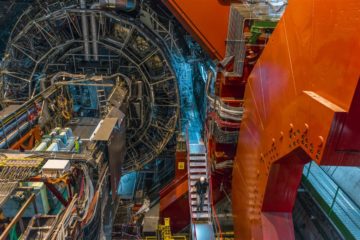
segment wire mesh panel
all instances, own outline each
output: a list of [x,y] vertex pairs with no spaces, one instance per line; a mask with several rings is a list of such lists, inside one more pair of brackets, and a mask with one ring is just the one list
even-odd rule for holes
[[3,205],[10,195],[13,190],[18,186],[18,182],[0,182],[0,208]]
[[243,28],[244,18],[242,15],[240,10],[241,6],[237,4],[232,4],[231,6],[230,13],[227,42],[226,51],[226,57],[234,57],[234,72],[241,76],[243,72],[243,67],[245,52],[245,40],[243,36]]

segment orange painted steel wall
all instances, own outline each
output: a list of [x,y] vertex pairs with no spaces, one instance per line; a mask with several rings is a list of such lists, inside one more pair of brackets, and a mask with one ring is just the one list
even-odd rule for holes
[[359,83],[360,69],[360,0],[290,0],[286,11],[251,74],[245,92],[245,116],[241,126],[237,151],[233,172],[233,209],[235,232],[239,239],[294,239],[291,213],[304,164],[314,158],[318,164],[337,165],[360,165],[360,87]]
[[207,50],[211,57],[221,60],[225,57],[225,52],[229,14],[229,5],[224,4],[219,0],[161,0],[167,6],[180,22],[183,26],[198,42],[200,45]]

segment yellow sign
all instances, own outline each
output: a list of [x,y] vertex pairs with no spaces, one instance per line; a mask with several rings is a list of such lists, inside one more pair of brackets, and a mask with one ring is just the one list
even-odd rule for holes
[[180,170],[184,170],[185,167],[185,163],[183,162],[178,162],[178,169]]
[[170,226],[170,218],[164,218],[164,225],[166,226]]

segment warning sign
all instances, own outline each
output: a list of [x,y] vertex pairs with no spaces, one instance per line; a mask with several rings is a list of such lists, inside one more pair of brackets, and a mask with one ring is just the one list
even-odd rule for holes
[[185,167],[185,163],[183,162],[178,162],[178,169],[180,170],[184,170]]

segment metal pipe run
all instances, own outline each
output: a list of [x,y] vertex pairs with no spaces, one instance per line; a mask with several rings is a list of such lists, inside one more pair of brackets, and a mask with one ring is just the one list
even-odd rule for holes
[[82,33],[83,32],[84,47],[85,61],[89,61],[90,48],[89,45],[89,34],[88,23],[85,8],[86,10],[86,0],[80,0],[80,8],[85,10],[81,13]]
[[0,149],[7,147],[9,143],[10,145],[15,138],[16,137],[21,136],[23,133],[32,122],[28,120],[29,115],[33,113],[36,109],[29,109],[29,110],[19,117],[14,119],[4,126],[4,125],[1,126],[0,135]]
[[244,107],[238,107],[230,106],[226,104],[218,97],[210,93],[210,85],[214,77],[215,80],[216,73],[212,70],[208,72],[208,79],[206,85],[206,93],[208,102],[211,108],[215,109],[221,118],[225,119],[229,119],[235,121],[241,121],[243,116],[244,111]]
[[[96,13],[92,11],[90,19],[91,21],[90,23],[91,27],[92,43],[93,57],[94,61],[98,61],[99,60],[98,55],[98,45],[97,32],[96,17]],[[91,6],[91,9],[97,9],[100,7],[99,3],[96,3]]]

